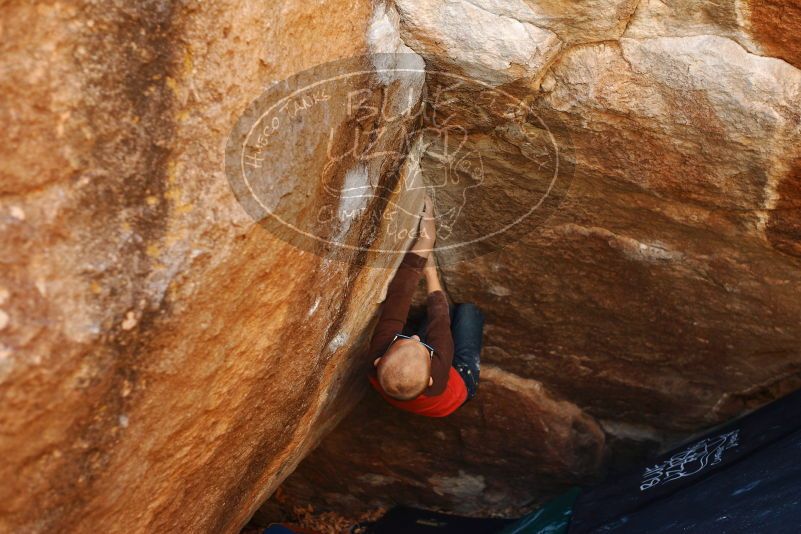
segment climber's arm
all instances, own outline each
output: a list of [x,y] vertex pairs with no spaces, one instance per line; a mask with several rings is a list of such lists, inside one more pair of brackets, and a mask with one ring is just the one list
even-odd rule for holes
[[426,333],[426,340],[434,349],[434,354],[431,364],[431,375],[434,383],[425,391],[427,395],[437,395],[442,393],[446,388],[453,359],[454,345],[450,325],[450,316],[448,302],[440,282],[436,264],[431,255],[423,271],[426,281],[428,295],[427,300],[427,309],[428,329]]
[[422,271],[435,241],[435,232],[433,214],[433,206],[430,199],[426,198],[423,214],[421,218],[418,230],[418,236],[411,248],[406,254],[389,286],[379,321],[375,329],[368,352],[372,361],[383,355],[395,335],[401,332],[406,322],[414,291],[421,276]]
[[383,355],[395,335],[401,332],[406,322],[414,291],[421,276],[421,271],[427,259],[410,251],[406,254],[389,286],[378,323],[374,331],[369,350],[371,361]]
[[434,246],[436,239],[436,233],[435,218],[433,210],[433,203],[429,197],[426,197],[422,216],[419,223],[417,239],[410,250],[420,256],[428,258]]

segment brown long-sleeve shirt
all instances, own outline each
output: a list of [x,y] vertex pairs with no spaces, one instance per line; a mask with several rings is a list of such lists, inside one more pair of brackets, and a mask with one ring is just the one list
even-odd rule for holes
[[[407,320],[413,294],[422,274],[426,259],[409,251],[405,256],[389,286],[379,321],[375,329],[369,348],[370,362],[383,355],[396,334],[401,333]],[[431,364],[431,375],[434,383],[423,392],[430,397],[440,395],[446,390],[450,376],[454,350],[454,345],[450,325],[449,309],[446,297],[442,291],[434,291],[427,296],[427,312],[428,326],[426,342],[435,349]],[[375,368],[371,368],[371,374],[375,377]]]

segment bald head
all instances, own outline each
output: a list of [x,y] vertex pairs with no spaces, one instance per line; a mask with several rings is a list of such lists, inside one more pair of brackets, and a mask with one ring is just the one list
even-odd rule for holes
[[430,383],[430,357],[427,349],[417,341],[402,339],[395,342],[378,362],[377,367],[377,376],[382,389],[390,396],[399,400],[407,400],[415,398],[423,392]]

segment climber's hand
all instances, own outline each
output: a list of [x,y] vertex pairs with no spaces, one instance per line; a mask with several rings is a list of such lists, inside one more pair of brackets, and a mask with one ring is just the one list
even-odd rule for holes
[[426,196],[424,204],[424,208],[419,222],[417,239],[412,249],[416,253],[424,257],[428,257],[436,241],[436,229],[434,209],[434,204],[430,197]]

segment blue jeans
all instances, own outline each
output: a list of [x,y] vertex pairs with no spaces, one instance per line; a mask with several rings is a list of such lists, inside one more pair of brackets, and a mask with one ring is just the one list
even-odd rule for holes
[[[450,308],[451,328],[454,344],[454,356],[452,364],[464,381],[466,386],[469,400],[476,395],[479,383],[480,365],[480,354],[482,346],[484,317],[480,310],[472,303],[455,304]],[[426,342],[427,320],[423,319],[421,326],[419,330],[421,339]]]

